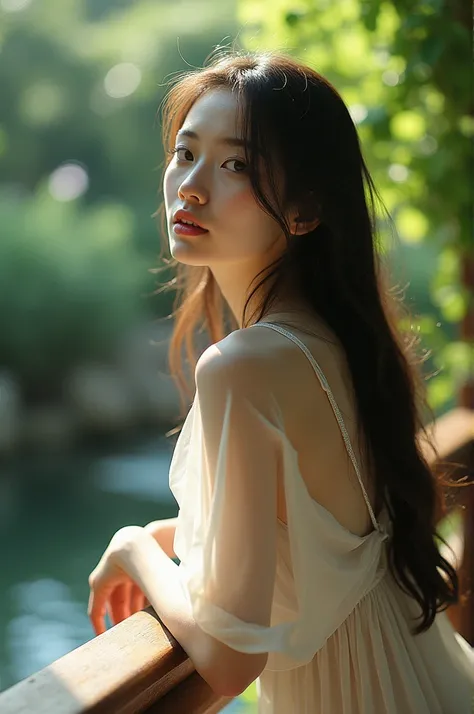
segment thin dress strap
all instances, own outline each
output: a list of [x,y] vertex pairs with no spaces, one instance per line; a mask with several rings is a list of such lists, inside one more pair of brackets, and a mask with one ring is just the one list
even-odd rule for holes
[[362,490],[374,528],[378,531],[384,531],[383,527],[379,524],[376,518],[362,480],[360,472],[347,429],[344,423],[342,415],[336,402],[327,380],[321,368],[305,344],[291,332],[277,324],[262,321],[255,323],[249,327],[260,326],[268,327],[277,331],[291,339],[305,354],[314,368],[323,389],[326,393],[330,402],[339,425],[347,450],[352,462]]

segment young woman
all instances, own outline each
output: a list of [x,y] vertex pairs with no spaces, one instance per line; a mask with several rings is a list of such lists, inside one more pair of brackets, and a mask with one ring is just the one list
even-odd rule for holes
[[[398,329],[399,306],[387,286],[376,240],[375,193],[349,112],[336,90],[318,73],[282,53],[218,53],[207,67],[179,76],[164,105],[164,141],[169,154],[164,179],[165,215],[170,250],[180,290],[169,363],[183,386],[179,357],[184,340],[195,379],[193,400],[173,454],[169,483],[179,505],[178,519],[118,530],[90,578],[90,616],[96,632],[103,632],[106,607],[116,623],[150,602],[212,688],[226,695],[237,695],[258,677],[259,713],[277,714],[468,714],[474,687],[474,657],[471,647],[454,631],[443,609],[458,599],[457,573],[440,553],[435,518],[437,484],[421,449],[423,391],[411,340]],[[198,326],[207,328],[212,343],[196,361],[190,333]]]

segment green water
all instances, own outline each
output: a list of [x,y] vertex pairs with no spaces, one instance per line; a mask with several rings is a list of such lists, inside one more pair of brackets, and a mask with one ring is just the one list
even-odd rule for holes
[[[4,465],[0,472],[0,541],[1,545],[0,596],[0,691],[5,689],[42,668],[94,637],[87,613],[88,577],[114,532],[126,524],[144,525],[151,520],[177,515],[177,506],[167,484],[173,441],[154,438],[121,448],[92,450],[88,453],[65,458],[51,457],[32,457],[23,463]],[[241,698],[225,709],[230,712],[251,712]]]

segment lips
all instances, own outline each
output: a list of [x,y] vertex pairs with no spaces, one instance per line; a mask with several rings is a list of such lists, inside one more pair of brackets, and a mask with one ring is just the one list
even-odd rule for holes
[[208,231],[199,227],[188,224],[178,222],[173,225],[173,231],[176,235],[188,237],[193,237],[201,235],[205,235]]
[[[194,215],[187,211],[181,209],[176,211],[173,217],[173,224],[180,223],[183,221],[189,221],[195,224],[199,228],[203,230],[207,230],[196,218]],[[187,224],[182,224],[185,225]]]

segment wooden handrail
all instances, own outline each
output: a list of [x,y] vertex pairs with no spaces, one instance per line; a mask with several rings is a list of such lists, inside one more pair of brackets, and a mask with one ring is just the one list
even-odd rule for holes
[[[4,714],[134,714],[140,712],[188,712],[193,714],[210,713],[215,705],[222,707],[231,700],[216,695],[209,686],[195,671],[191,661],[151,608],[147,608],[65,655],[37,673],[25,679],[0,694],[0,712]],[[163,700],[163,708],[149,708]],[[171,706],[179,700],[183,706]]]
[[461,601],[447,609],[447,614],[453,626],[470,644],[474,646],[474,475],[474,411],[461,407],[447,413],[428,426],[427,431],[435,443],[438,454],[438,459],[429,444],[422,440],[420,444],[427,460],[434,467],[439,461],[454,464],[449,474],[453,481],[465,480],[466,486],[453,487],[447,496],[447,502],[444,509],[438,508],[437,521],[458,509],[462,517],[461,533],[454,535],[447,539],[452,551],[442,548],[442,553],[456,568],[459,580],[459,588],[461,596],[466,596],[466,602]]
[[[434,441],[440,460],[456,461],[460,451],[470,453],[472,460],[474,445],[474,412],[469,409],[463,408],[456,408],[443,415],[426,427],[427,431]],[[421,446],[425,456],[430,465],[434,465],[437,459],[430,446],[421,439]],[[473,463],[471,459],[470,464],[466,462],[463,466],[472,467]]]
[[[232,700],[215,694],[195,670],[185,652],[164,626],[151,608],[147,608],[67,654],[39,672],[23,680],[0,694],[0,714],[133,714],[169,714],[179,712],[190,714],[215,714]],[[455,476],[474,478],[474,412],[466,409],[456,409],[441,418],[431,427],[440,460],[460,463]],[[474,569],[474,487],[456,489],[455,499],[448,510],[460,504],[464,508],[463,531],[464,544],[462,561],[458,569],[462,591],[473,587]],[[473,594],[465,605],[451,606],[447,611],[455,628],[474,646],[474,599]],[[426,442],[422,447],[429,462],[434,465],[436,459]]]

